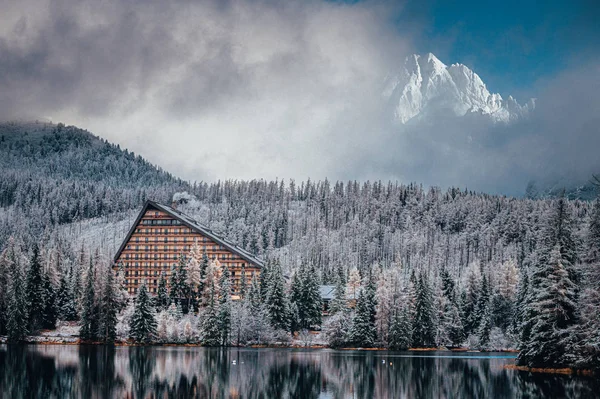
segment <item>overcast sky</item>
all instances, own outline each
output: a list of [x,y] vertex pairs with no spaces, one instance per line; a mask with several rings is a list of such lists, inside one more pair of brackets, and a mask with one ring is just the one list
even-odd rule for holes
[[[545,9],[526,7],[506,13],[467,3],[450,11],[444,2],[383,2],[263,1],[258,0],[214,1],[15,1],[0,0],[0,120],[43,118],[79,126],[130,149],[186,180],[210,180],[231,178],[396,179],[446,187],[452,185],[493,192],[520,194],[528,180],[559,177],[584,181],[593,171],[600,172],[600,86],[598,10],[593,1],[549,2]],[[516,95],[522,104],[530,97],[538,98],[538,108],[530,120],[505,127],[491,127],[475,121],[436,120],[418,130],[401,129],[390,122],[381,93],[385,76],[398,70],[406,54],[436,52],[445,63],[463,62],[474,69],[494,92]]]

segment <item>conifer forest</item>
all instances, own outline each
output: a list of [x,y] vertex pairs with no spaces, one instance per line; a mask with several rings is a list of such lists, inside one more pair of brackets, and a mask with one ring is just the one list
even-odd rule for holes
[[[241,346],[255,344],[291,344],[295,339],[336,348],[467,348],[473,350],[519,350],[517,364],[530,367],[600,369],[600,199],[590,201],[557,196],[517,198],[473,192],[465,188],[440,188],[393,181],[234,180],[190,183],[172,175],[140,157],[76,127],[38,123],[4,123],[0,127],[0,333],[7,342],[23,342],[47,330],[66,331],[70,325],[83,342],[194,343],[209,346]],[[163,273],[155,296],[143,284],[135,296],[124,289],[124,270],[113,273],[113,256],[146,199],[171,205],[265,261],[260,277],[243,277],[240,300],[232,300],[229,271],[194,247],[190,253],[182,253],[169,275]],[[336,287],[325,314],[320,286]]]

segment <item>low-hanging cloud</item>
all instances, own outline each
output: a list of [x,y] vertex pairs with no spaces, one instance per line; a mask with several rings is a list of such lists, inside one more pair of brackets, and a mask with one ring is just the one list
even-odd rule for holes
[[[401,6],[380,2],[349,4],[313,0],[281,2],[263,0],[150,2],[108,0],[103,2],[48,0],[3,4],[0,28],[0,119],[45,118],[77,125],[134,150],[180,176],[194,181],[221,178],[263,178],[401,179],[445,186],[456,185],[496,192],[519,193],[528,179],[543,179],[550,174],[581,177],[600,167],[591,150],[598,145],[599,70],[591,66],[565,74],[537,88],[538,108],[530,120],[506,126],[492,126],[477,116],[458,119],[441,116],[419,126],[398,126],[389,115],[389,106],[381,94],[386,75],[397,72],[405,55],[415,51],[405,30],[400,36],[391,16],[401,11]],[[577,78],[586,72],[587,81]]]

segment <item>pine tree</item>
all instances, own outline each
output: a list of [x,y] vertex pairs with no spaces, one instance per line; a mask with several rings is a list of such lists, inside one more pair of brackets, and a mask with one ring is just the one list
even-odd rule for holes
[[393,350],[407,350],[410,346],[412,335],[408,306],[403,306],[398,311],[394,312],[391,320],[389,334],[389,348]]
[[484,350],[488,349],[490,342],[490,336],[492,325],[491,319],[490,308],[489,303],[483,310],[481,318],[478,332],[479,344],[480,349]]
[[573,333],[570,329],[575,322],[568,316],[575,312],[576,304],[573,299],[576,286],[569,278],[569,274],[563,263],[564,260],[560,252],[560,244],[557,243],[555,247],[551,252],[547,262],[540,263],[533,274],[534,291],[530,305],[533,314],[531,331],[529,339],[524,344],[518,358],[518,363],[532,367],[560,367],[568,365],[566,356],[570,345],[569,340]]
[[74,295],[73,296],[72,286],[68,281],[66,273],[62,273],[60,278],[59,289],[57,293],[57,298],[56,300],[57,304],[58,316],[60,320],[67,321],[76,321],[78,317],[76,307],[76,303]]
[[313,264],[304,275],[303,293],[301,302],[302,306],[299,306],[301,317],[305,318],[300,322],[304,328],[309,328],[313,326],[321,326],[322,306],[322,302],[317,273]]
[[191,310],[193,305],[192,301],[193,297],[190,291],[190,287],[188,283],[187,268],[187,261],[184,255],[180,254],[179,258],[177,275],[177,295],[180,301],[182,308],[184,314],[186,314]]
[[200,319],[199,326],[201,343],[205,346],[217,346],[221,345],[223,336],[219,327],[219,321],[220,323],[218,304],[218,284],[212,270],[216,271],[216,268],[209,265],[207,272],[207,277],[204,284],[205,306],[203,317]]
[[433,306],[431,290],[424,274],[422,272],[417,282],[416,290],[415,313],[413,324],[412,346],[417,347],[430,347],[434,345],[435,341],[435,329],[433,319]]
[[130,326],[130,338],[139,343],[150,343],[156,338],[157,324],[152,308],[152,302],[147,290],[146,281],[144,280],[138,291],[135,307]]
[[181,287],[179,287],[179,282],[180,280],[178,276],[178,270],[176,266],[172,266],[170,276],[169,292],[169,296],[171,304],[178,304],[181,300],[179,296],[181,291]]
[[105,342],[109,343],[113,343],[116,338],[116,330],[118,306],[115,293],[116,290],[115,283],[113,276],[113,271],[109,269],[105,271],[106,277],[104,284],[100,311],[99,330],[99,338]]
[[231,295],[231,277],[226,263],[222,268],[222,272],[219,281],[220,292],[219,293],[218,320],[218,327],[221,334],[221,345],[226,347],[229,343],[231,328],[231,316],[232,312]]
[[27,320],[27,305],[26,298],[23,294],[25,284],[19,261],[16,255],[14,247],[12,247],[9,254],[10,264],[10,272],[7,296],[8,301],[7,306],[7,314],[6,318],[7,326],[7,336],[8,342],[15,343],[23,341],[29,332]]
[[84,293],[81,321],[80,336],[83,341],[95,340],[98,329],[98,320],[97,307],[95,299],[94,278],[95,280],[94,266],[91,256],[86,281],[86,287]]
[[528,331],[527,339],[521,341],[521,351],[517,360],[519,364],[528,366],[559,367],[570,364],[573,355],[572,351],[574,335],[574,329],[578,322],[578,311],[577,307],[579,290],[578,285],[579,277],[574,265],[577,259],[575,243],[572,236],[570,214],[564,198],[560,198],[548,216],[541,234],[540,245],[529,283],[530,289],[526,313],[526,322],[523,329]]
[[586,240],[586,244],[585,253],[583,257],[584,271],[586,277],[585,284],[585,289],[583,297],[583,338],[581,345],[583,348],[583,366],[596,369],[600,369],[600,319],[598,316],[600,313],[600,197],[594,203],[590,218]]
[[170,300],[168,295],[167,284],[166,273],[162,270],[160,277],[158,287],[156,300],[156,304],[158,311],[166,310],[170,304]]
[[367,287],[363,287],[359,294],[356,307],[356,314],[355,312],[353,327],[350,334],[352,342],[356,345],[364,347],[370,347],[374,345],[376,337],[376,331],[374,323],[372,319],[372,298],[369,296],[373,294]]
[[56,325],[58,314],[56,306],[56,296],[54,288],[47,273],[43,273],[42,280],[43,295],[44,299],[42,308],[41,319],[41,327],[45,329],[54,329]]
[[289,312],[287,300],[285,293],[284,282],[281,266],[276,262],[271,269],[270,288],[267,298],[266,305],[270,320],[273,327],[277,329],[288,330],[289,324]]
[[45,327],[44,326],[44,321],[43,314],[45,307],[45,298],[44,285],[39,254],[39,247],[34,243],[33,252],[27,278],[27,287],[25,292],[27,296],[29,331],[34,333]]
[[334,298],[330,301],[330,307],[329,311],[331,315],[344,311],[348,307],[347,303],[346,292],[346,285],[342,278],[338,278],[336,282]]

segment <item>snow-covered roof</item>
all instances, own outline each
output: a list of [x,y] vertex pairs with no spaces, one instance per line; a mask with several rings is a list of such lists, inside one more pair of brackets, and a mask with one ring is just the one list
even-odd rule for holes
[[334,285],[321,285],[320,287],[320,291],[321,299],[327,300],[331,300],[334,299],[336,290]]
[[141,219],[148,209],[154,209],[162,211],[179,220],[186,226],[221,245],[230,251],[238,255],[243,259],[257,266],[262,268],[264,265],[263,261],[249,252],[239,247],[228,240],[215,234],[211,229],[187,215],[172,207],[148,200],[145,204],[116,254],[114,258],[115,263],[135,230]]

